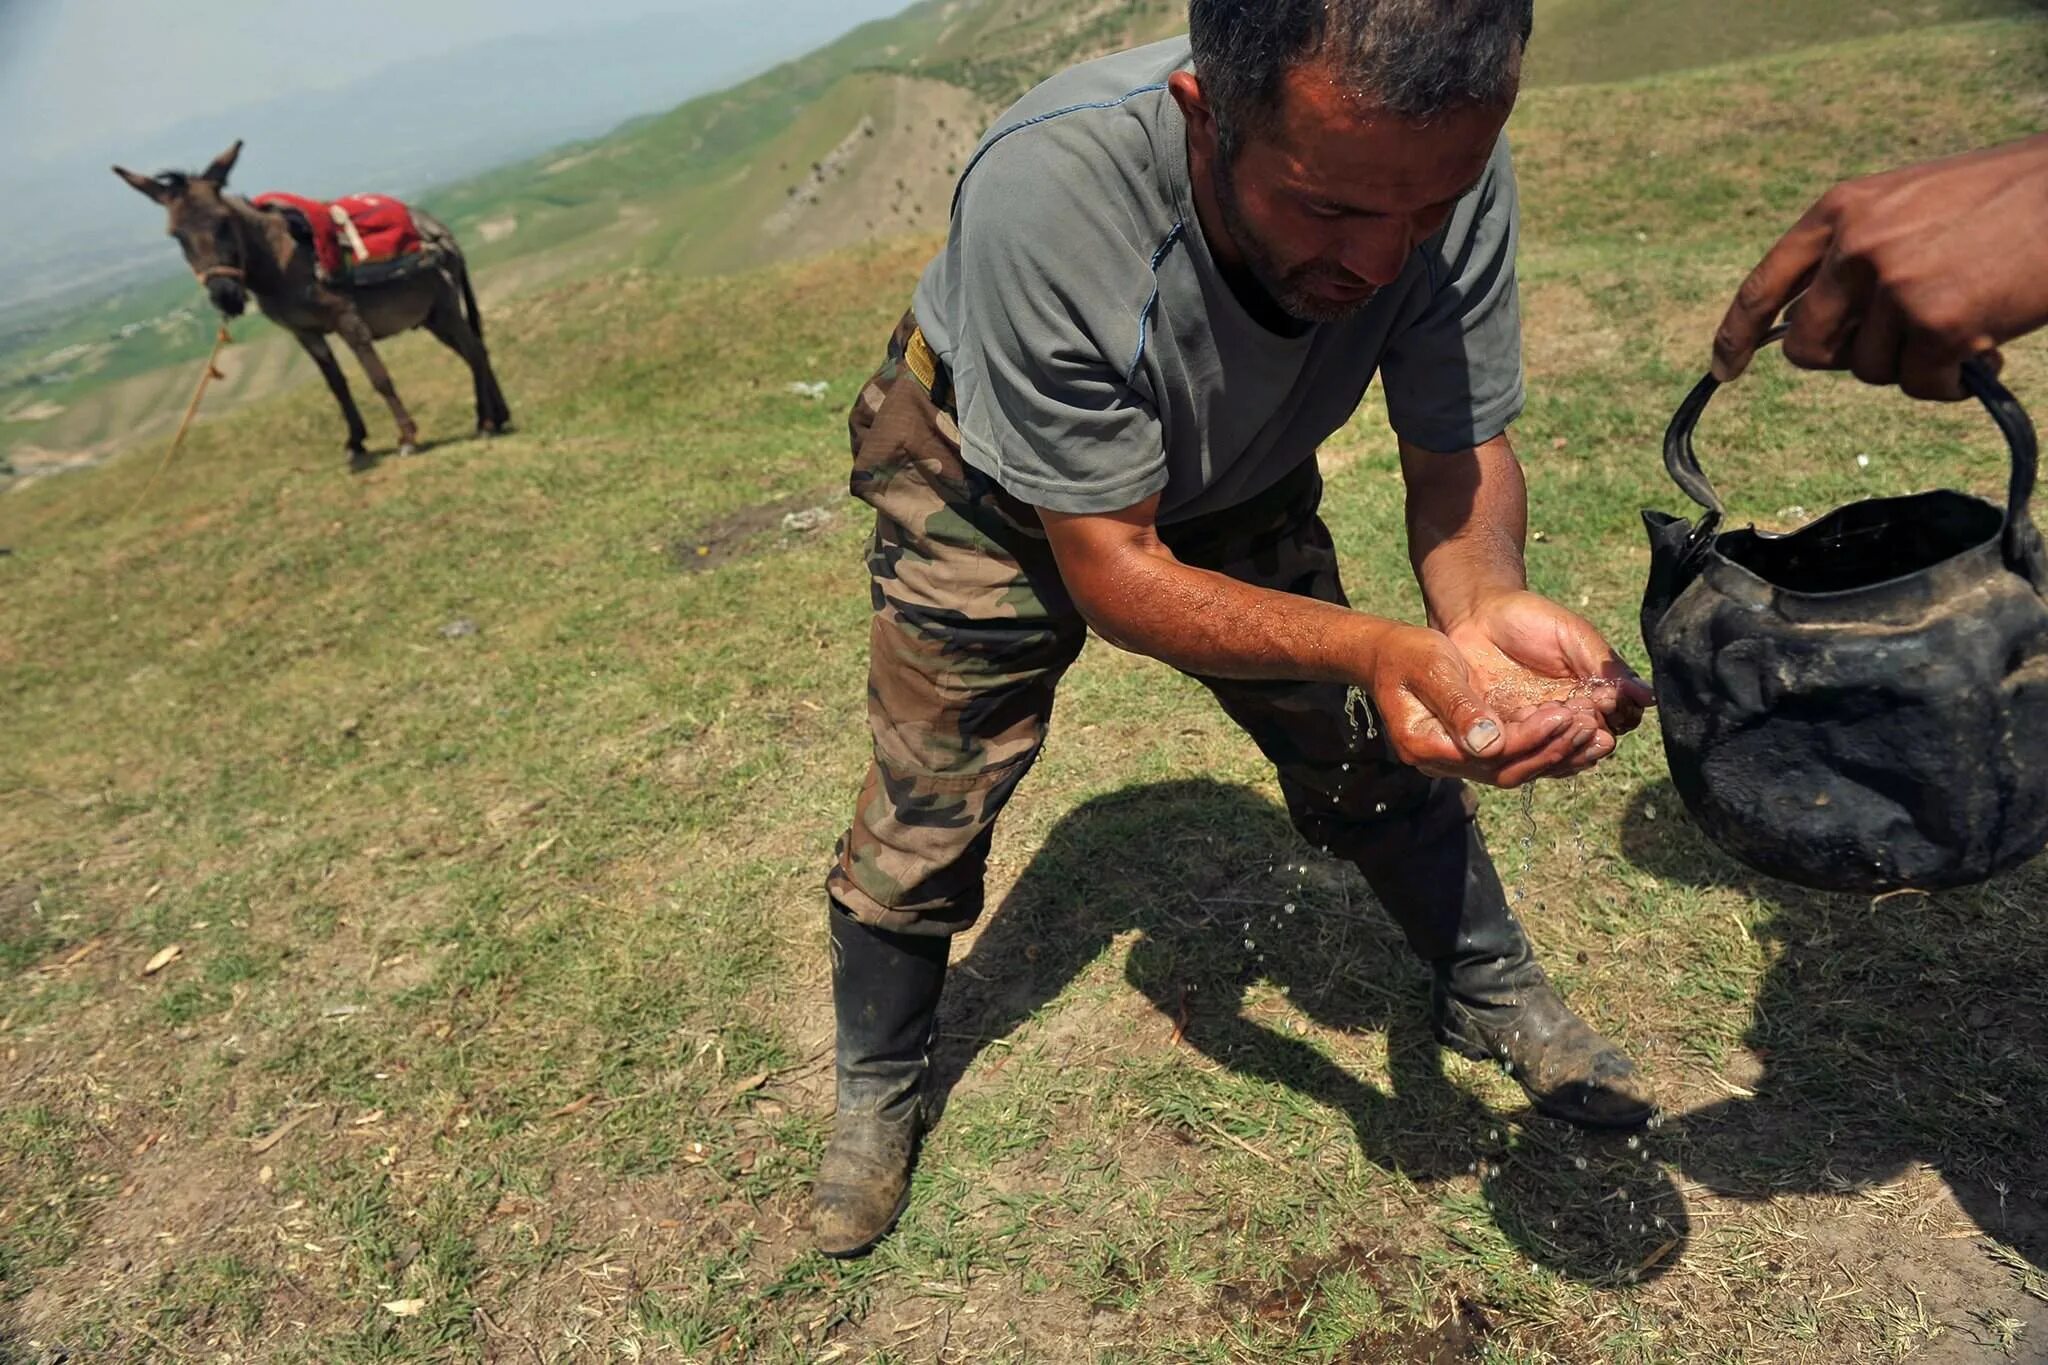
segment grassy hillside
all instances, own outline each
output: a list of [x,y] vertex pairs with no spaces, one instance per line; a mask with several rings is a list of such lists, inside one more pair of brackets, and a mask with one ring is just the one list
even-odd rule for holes
[[[939,1066],[955,1084],[902,1230],[869,1262],[833,1266],[806,1250],[803,1198],[831,1112],[819,874],[862,771],[863,523],[844,496],[844,414],[934,241],[927,236],[729,279],[633,268],[504,302],[492,332],[521,432],[345,476],[324,394],[293,392],[207,426],[138,513],[148,461],[36,484],[0,501],[0,674],[9,680],[0,780],[0,1358],[281,1360],[1641,1361],[1995,1359],[2048,1341],[2047,954],[2040,868],[1976,891],[1871,905],[1762,883],[1713,853],[1683,819],[1650,733],[1591,778],[1487,805],[1487,825],[1550,966],[1575,1001],[1642,1058],[1674,1118],[1640,1142],[1581,1139],[1533,1117],[1499,1074],[1435,1054],[1421,1034],[1423,983],[1353,873],[1294,841],[1259,758],[1185,679],[1097,645],[1067,681],[1054,745],[1013,806],[994,854],[990,915],[949,988]],[[1843,171],[2021,132],[2048,93],[2039,25],[1988,21],[1626,86],[1533,93],[1519,114],[1532,405],[1516,436],[1532,467],[1536,584],[1594,615],[1626,649],[1645,566],[1634,509],[1677,506],[1654,446],[1728,289],[1789,213]],[[1733,505],[1772,521],[1868,492],[2001,480],[1996,450],[1974,413],[1922,408],[1766,362],[1711,414],[1701,443]],[[1329,518],[1363,606],[1413,614],[1391,443],[1370,411],[1327,452]],[[452,360],[415,338],[392,354],[429,437],[468,430],[468,386]],[[2014,353],[2013,387],[2048,407],[2048,351]],[[828,508],[822,529],[788,529],[786,511]]]
[[1760,55],[1970,19],[2038,15],[2048,10],[2048,0],[1901,0],[1876,6],[1848,0],[1720,0],[1704,5],[1690,0],[1536,0],[1536,33],[1531,45],[1527,77],[1536,86],[1624,80],[1664,72],[1755,58]]
[[[1182,0],[926,0],[893,19],[867,25],[811,55],[728,90],[424,197],[468,245],[490,300],[632,265],[703,275],[941,227],[956,170],[993,113],[1045,75],[1073,61],[1182,30]],[[102,459],[126,440],[160,437],[182,410],[193,364],[212,339],[200,298],[181,280],[126,292],[52,332],[0,340],[0,455],[28,470]],[[2037,10],[2044,0],[1918,0],[1882,7],[1744,0],[1708,7],[1668,0],[1539,0],[1531,85],[1617,79],[1962,18]],[[210,400],[215,411],[311,377],[311,368],[255,321],[242,332],[267,344],[238,354],[230,382]]]

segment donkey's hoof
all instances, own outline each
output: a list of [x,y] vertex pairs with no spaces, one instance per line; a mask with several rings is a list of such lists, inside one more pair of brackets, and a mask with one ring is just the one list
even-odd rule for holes
[[349,470],[353,473],[361,473],[373,468],[376,462],[362,446],[351,446],[346,449]]
[[396,452],[399,457],[409,457],[417,455],[419,451],[417,446],[409,441],[400,444]]

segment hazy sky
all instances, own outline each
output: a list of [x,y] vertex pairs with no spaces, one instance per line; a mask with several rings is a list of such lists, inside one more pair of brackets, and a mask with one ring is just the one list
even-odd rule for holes
[[[39,160],[301,88],[340,85],[399,61],[459,48],[493,37],[605,26],[649,14],[728,10],[732,0],[419,0],[34,0],[0,0],[0,126],[14,156]],[[844,0],[841,29],[903,9],[910,0]]]

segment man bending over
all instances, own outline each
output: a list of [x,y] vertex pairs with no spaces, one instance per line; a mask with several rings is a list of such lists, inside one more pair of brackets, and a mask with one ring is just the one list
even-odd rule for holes
[[[1504,432],[1522,407],[1514,178],[1502,129],[1516,97],[1531,0],[1193,0],[1189,37],[1083,64],[1043,84],[997,121],[961,175],[948,237],[852,416],[854,494],[875,507],[869,705],[875,758],[827,883],[837,1025],[838,1117],[815,1189],[815,1236],[828,1255],[860,1254],[886,1233],[904,1204],[922,1125],[921,1092],[951,936],[975,923],[994,821],[1042,747],[1058,683],[1092,629],[1117,646],[1156,657],[1200,680],[1276,766],[1293,821],[1306,840],[1354,862],[1434,975],[1434,1029],[1446,1047],[1505,1063],[1543,1112],[1586,1126],[1634,1127],[1653,1112],[1627,1058],[1572,1013],[1543,977],[1475,827],[1467,780],[1507,786],[1589,768],[1638,720],[1650,694],[1586,621],[1526,589],[1524,476]],[[1349,610],[1319,502],[1318,446],[1347,422],[1376,372],[1382,379],[1408,489],[1406,533],[1429,624],[1406,624]],[[1352,688],[1369,698],[1375,725],[1346,719]]]

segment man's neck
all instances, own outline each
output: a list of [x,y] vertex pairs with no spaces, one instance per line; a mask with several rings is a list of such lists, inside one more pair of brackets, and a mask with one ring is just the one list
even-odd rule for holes
[[1303,335],[1313,326],[1289,315],[1257,280],[1228,224],[1213,166],[1196,158],[1191,145],[1188,149],[1189,179],[1201,232],[1226,285],[1249,316],[1263,328],[1282,337],[1295,338]]

